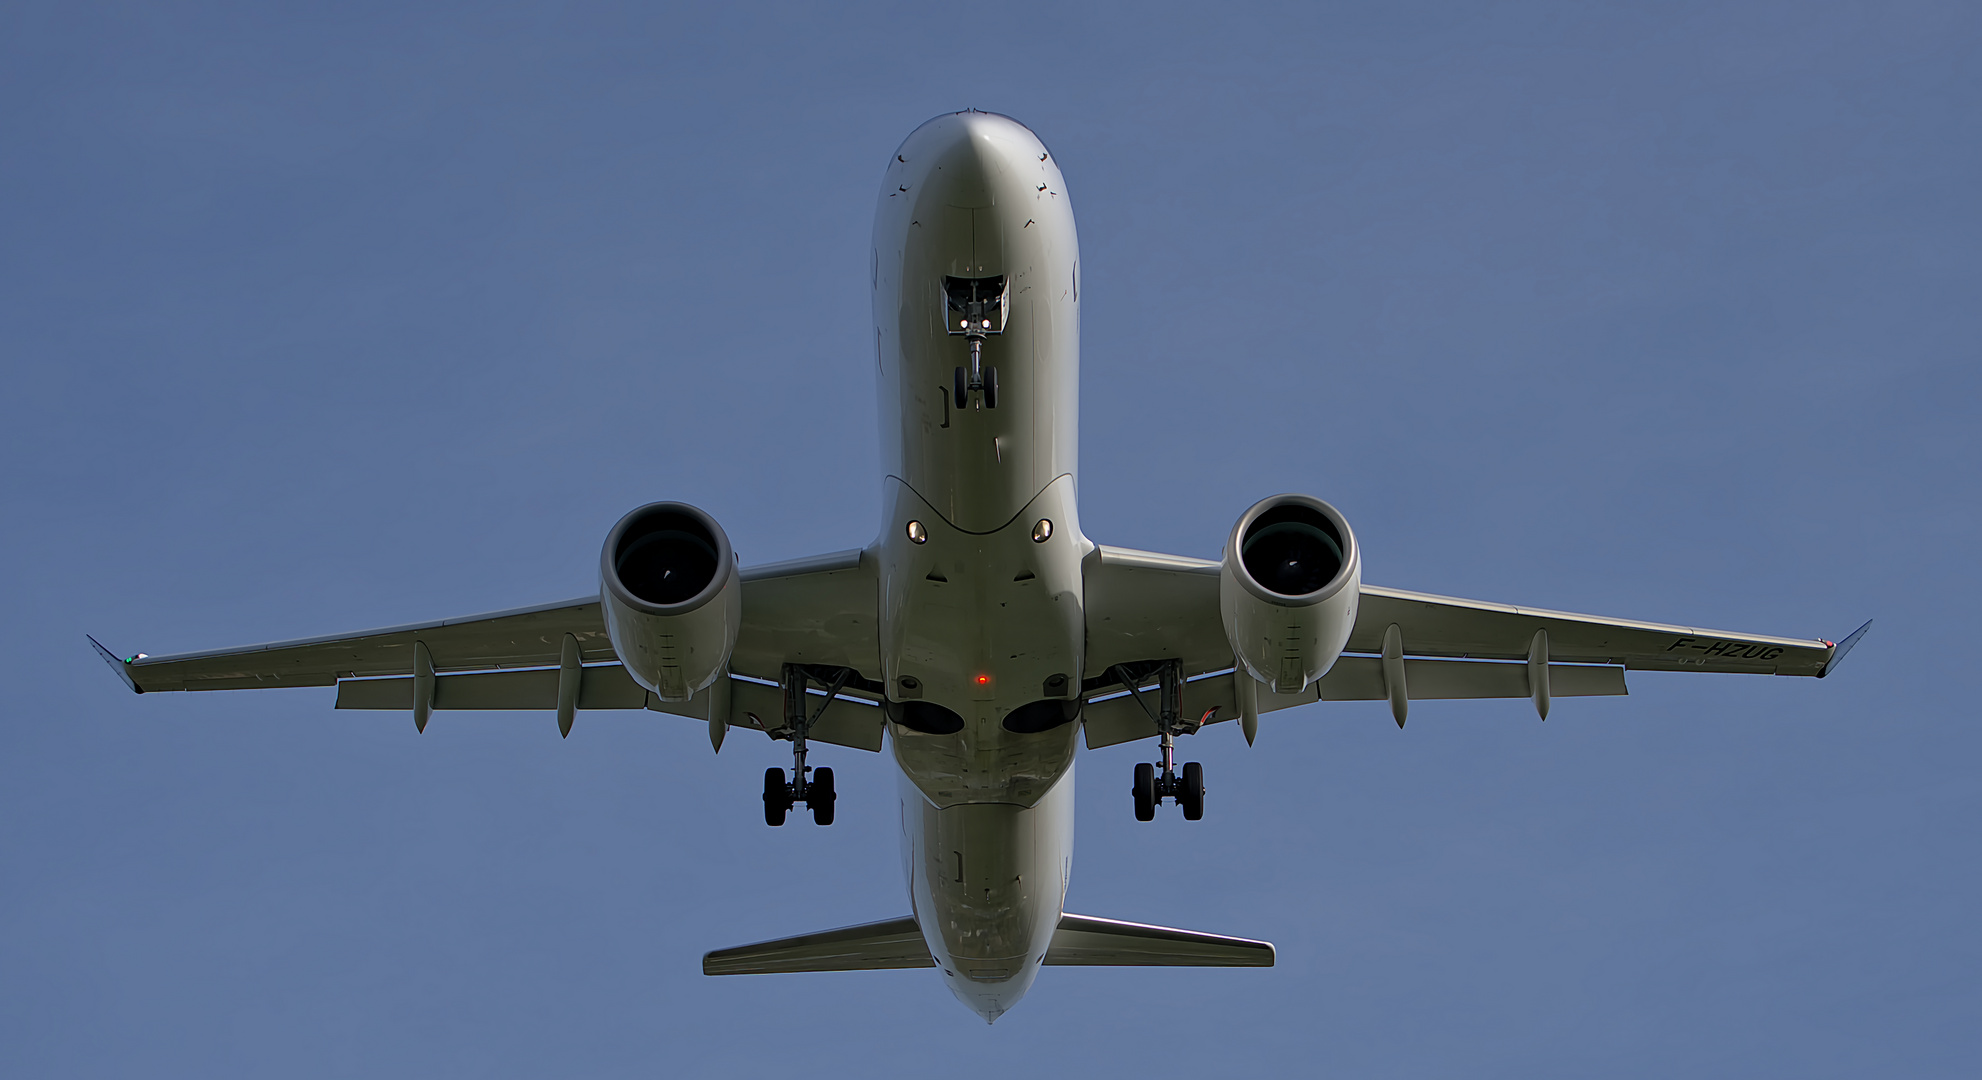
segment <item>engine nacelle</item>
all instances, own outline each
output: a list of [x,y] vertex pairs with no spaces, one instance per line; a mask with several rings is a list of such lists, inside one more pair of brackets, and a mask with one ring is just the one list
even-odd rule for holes
[[1360,554],[1351,529],[1339,512],[1325,501],[1302,495],[1278,495],[1257,503],[1237,521],[1224,551],[1220,585],[1221,619],[1239,665],[1278,694],[1304,690],[1333,666],[1346,644],[1355,621],[1360,593]]
[[724,675],[741,622],[741,592],[736,560],[728,538],[718,524],[703,511],[683,503],[662,502],[645,505],[626,515],[610,532],[601,555],[601,606],[610,639],[620,660],[633,679],[668,702],[686,701]]

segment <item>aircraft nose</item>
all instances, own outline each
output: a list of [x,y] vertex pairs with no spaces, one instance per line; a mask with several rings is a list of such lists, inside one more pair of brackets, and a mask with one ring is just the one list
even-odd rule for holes
[[903,149],[911,165],[920,164],[926,196],[933,196],[951,207],[978,209],[992,207],[1002,194],[1018,195],[1013,166],[1034,153],[1038,140],[1027,128],[1006,117],[983,113],[966,112],[940,117],[924,125]]
[[969,208],[985,208],[994,204],[993,180],[997,162],[978,126],[962,122],[930,157],[931,163],[926,183],[947,205]]

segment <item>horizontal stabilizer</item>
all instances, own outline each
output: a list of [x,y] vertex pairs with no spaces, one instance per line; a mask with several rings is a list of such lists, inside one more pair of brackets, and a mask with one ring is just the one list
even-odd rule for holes
[[[1064,913],[1043,960],[1047,966],[1154,966],[1271,967],[1276,959],[1273,945],[1269,942]],[[931,967],[936,965],[912,916],[762,942],[708,953],[702,962],[705,975],[757,974]]]
[[1275,961],[1275,948],[1270,942],[1071,914],[1063,915],[1043,962],[1050,966],[1157,966],[1272,967]]
[[703,967],[705,975],[755,974],[930,967],[935,964],[913,917],[905,917],[751,944],[704,954]]

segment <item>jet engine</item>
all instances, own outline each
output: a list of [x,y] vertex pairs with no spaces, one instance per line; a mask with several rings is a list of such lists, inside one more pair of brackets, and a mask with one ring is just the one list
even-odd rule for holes
[[1346,644],[1355,621],[1360,591],[1360,554],[1350,527],[1334,506],[1306,495],[1278,495],[1257,503],[1238,519],[1225,548],[1220,583],[1221,619],[1239,665],[1276,693],[1294,693],[1307,688],[1333,666]]
[[602,611],[612,645],[625,668],[635,681],[667,701],[686,701],[724,675],[741,622],[741,591],[736,559],[726,534],[708,514],[688,504],[658,501],[630,512],[611,530],[603,548],[601,566]]

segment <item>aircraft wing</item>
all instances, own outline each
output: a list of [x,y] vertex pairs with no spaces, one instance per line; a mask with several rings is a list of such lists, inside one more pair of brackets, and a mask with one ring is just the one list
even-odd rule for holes
[[[1402,700],[1535,696],[1529,664],[1539,631],[1545,631],[1545,654],[1534,657],[1547,667],[1552,697],[1624,694],[1624,670],[1700,671],[1823,677],[1838,664],[1871,623],[1837,643],[1553,611],[1362,585],[1357,617],[1343,656],[1329,673],[1300,695],[1258,694],[1258,711],[1265,712],[1318,700],[1392,700],[1401,717]],[[1182,659],[1186,673],[1185,713],[1220,720],[1237,715],[1238,689],[1225,673],[1235,667],[1218,608],[1218,562],[1101,546],[1087,556],[1085,587],[1089,633],[1086,677],[1097,694],[1085,713],[1089,746],[1105,745],[1156,734],[1140,708],[1120,690],[1107,697],[1109,667],[1141,660]],[[1382,658],[1393,626],[1403,691],[1394,697]]]
[[[574,641],[581,680],[577,706],[584,709],[648,709],[707,719],[718,701],[728,699],[726,724],[770,730],[782,723],[781,690],[776,686],[786,661],[877,670],[874,574],[858,550],[742,570],[743,616],[725,694],[706,691],[687,703],[665,703],[633,682],[618,662],[607,633],[596,595],[536,606],[371,630],[206,651],[122,659],[90,639],[124,682],[137,693],[336,685],[338,709],[412,709],[418,652],[423,648],[435,677],[434,710],[556,710],[565,639]],[[882,727],[873,694],[854,688],[843,691],[808,737],[878,751]]]
[[1536,631],[1547,631],[1548,659],[1567,663],[1620,665],[1633,670],[1671,670],[1814,676],[1826,675],[1837,646],[1828,640],[1788,638],[1521,607],[1364,585],[1347,652],[1382,654],[1387,628],[1397,625],[1404,654],[1484,660],[1526,660]]
[[412,674],[415,642],[426,644],[435,672],[483,671],[554,666],[560,662],[563,636],[569,634],[579,642],[583,662],[616,662],[595,595],[562,602],[356,632],[162,656],[137,655],[121,661],[116,668],[136,693],[336,685],[340,680]]

